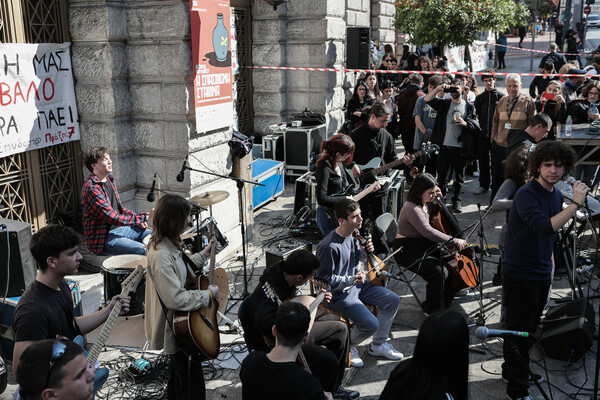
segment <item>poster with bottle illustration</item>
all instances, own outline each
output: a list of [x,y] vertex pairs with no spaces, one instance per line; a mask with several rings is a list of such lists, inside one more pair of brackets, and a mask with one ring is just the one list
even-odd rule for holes
[[233,124],[232,57],[230,38],[231,26],[230,0],[192,0],[190,13],[192,38],[192,52],[194,71],[194,92],[196,123],[196,131],[200,133],[218,129],[226,128]]

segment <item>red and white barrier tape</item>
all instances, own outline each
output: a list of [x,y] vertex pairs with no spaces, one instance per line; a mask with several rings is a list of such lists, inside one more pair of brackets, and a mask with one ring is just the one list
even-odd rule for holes
[[379,73],[410,74],[433,75],[452,75],[459,74],[476,76],[477,75],[483,75],[506,76],[510,74],[514,74],[522,76],[562,77],[579,76],[584,76],[587,78],[596,77],[600,78],[600,75],[563,74],[524,73],[492,72],[494,73],[482,72],[470,72],[466,71],[462,72],[451,72],[407,70],[386,70],[364,69],[331,68],[296,67],[285,67],[263,66],[244,66],[243,68],[270,70],[310,71],[325,72],[345,72],[364,73],[368,72]]
[[[518,47],[505,45],[496,43],[488,42],[486,42],[490,45],[498,46],[523,51],[541,53],[547,54],[551,53],[548,51],[538,50]],[[573,55],[574,56],[590,54],[592,54],[592,52],[588,49],[586,49],[586,52],[576,54],[572,53],[558,53],[567,56]]]

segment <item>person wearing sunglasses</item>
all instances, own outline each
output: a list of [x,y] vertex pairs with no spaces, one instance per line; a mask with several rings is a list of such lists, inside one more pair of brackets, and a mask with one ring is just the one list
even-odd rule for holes
[[32,236],[30,244],[30,251],[37,265],[38,273],[35,280],[22,295],[18,303],[13,316],[12,326],[14,334],[13,373],[18,378],[17,368],[21,355],[29,346],[38,341],[63,336],[71,340],[77,336],[89,333],[105,322],[117,301],[121,302],[120,316],[126,314],[130,307],[130,298],[119,295],[114,296],[107,307],[88,315],[76,317],[73,311],[73,303],[69,286],[65,280],[65,276],[76,274],[82,257],[78,250],[79,237],[73,229],[59,225],[49,225],[42,228]]
[[88,363],[81,347],[77,344],[65,339],[46,339],[33,344],[24,351],[17,366],[18,375],[16,382],[20,385],[19,394],[23,400],[55,399],[60,400],[86,400],[94,397],[94,386],[95,368]]

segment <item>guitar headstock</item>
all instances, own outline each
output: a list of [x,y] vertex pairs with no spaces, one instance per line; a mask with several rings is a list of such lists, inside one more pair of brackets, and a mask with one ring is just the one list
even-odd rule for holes
[[138,265],[134,271],[130,273],[126,279],[121,283],[121,287],[123,291],[130,292],[134,292],[144,275],[144,268],[142,265]]
[[311,279],[313,283],[313,285],[319,288],[320,289],[325,289],[326,291],[330,291],[331,289],[331,287],[326,279],[313,276]]
[[263,290],[267,298],[271,300],[276,303],[281,304],[281,301],[275,291],[272,287],[269,282],[265,282],[262,287]]
[[423,155],[428,155],[435,152],[437,155],[439,152],[439,146],[435,144],[431,144],[431,142],[426,142],[428,143],[423,143],[422,148],[421,146],[420,153]]

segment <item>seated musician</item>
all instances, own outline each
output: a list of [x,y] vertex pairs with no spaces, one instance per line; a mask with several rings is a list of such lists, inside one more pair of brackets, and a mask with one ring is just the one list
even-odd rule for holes
[[[270,346],[276,342],[272,330],[278,308],[276,300],[267,298],[264,289],[265,282],[269,284],[280,300],[285,300],[296,295],[296,288],[305,284],[315,273],[319,265],[319,261],[309,250],[295,250],[286,259],[278,262],[266,269],[259,279],[259,285],[248,299],[246,299],[240,308],[240,319],[244,328],[246,342],[250,350],[268,351]],[[325,390],[334,394],[334,398],[345,399],[354,399],[360,396],[358,392],[349,390],[340,386],[348,358],[348,329],[344,323],[337,321],[328,321],[318,320],[313,323],[308,342],[303,345],[302,349],[313,375],[318,379]],[[329,300],[331,295],[327,293],[325,301]]]
[[[340,226],[323,238],[317,248],[317,256],[320,262],[317,277],[326,281],[330,286],[333,294],[331,302],[326,306],[350,319],[355,324],[351,332],[350,341],[354,346],[351,350],[351,365],[361,368],[364,364],[360,358],[356,346],[367,338],[373,337],[367,353],[373,356],[379,356],[394,360],[402,359],[403,355],[386,341],[389,335],[393,320],[398,309],[400,299],[398,295],[382,286],[372,285],[364,271],[359,271],[359,262],[366,260],[367,256],[352,233],[361,228],[363,221],[358,203],[351,199],[344,199],[335,204],[334,210]],[[377,318],[364,304],[372,305],[378,308]],[[368,240],[365,249],[370,252],[374,250],[372,242]]]
[[[430,252],[431,248],[439,243],[443,243],[451,239],[450,236],[432,227],[430,223],[430,218],[437,208],[431,203],[437,195],[441,197],[441,192],[434,177],[426,172],[417,176],[410,187],[407,199],[401,210],[398,220],[398,230],[394,247],[403,249],[396,256],[399,263],[407,267],[427,281],[426,292],[426,299],[422,304],[424,312],[429,314],[440,309],[442,305],[441,296],[443,285],[444,293],[444,308],[449,307],[454,293],[452,289],[450,277],[447,270],[440,264],[440,255],[438,251]],[[455,238],[448,244],[462,250],[466,245],[466,240]]]
[[310,334],[308,330],[311,318],[308,310],[304,305],[294,302],[289,302],[282,305],[277,311],[275,322],[272,328],[272,334],[275,338],[275,346],[267,353],[260,351],[252,351],[244,360],[241,366],[240,375],[242,386],[242,399],[246,400],[263,399],[315,400],[332,399],[330,392],[324,392],[320,382],[307,371],[302,369],[295,361],[302,346],[309,341]]
[[[181,196],[168,194],[161,197],[156,206],[153,220],[154,230],[148,249],[148,262],[145,299],[145,334],[152,349],[163,349],[170,357],[170,376],[167,388],[169,399],[205,399],[205,388],[201,360],[197,354],[186,355],[179,346],[172,327],[174,311],[191,311],[208,306],[210,301],[218,294],[219,288],[215,285],[209,285],[207,290],[186,290],[185,286],[187,277],[192,275],[188,259],[183,255],[180,235],[189,224],[191,207],[190,203]],[[212,240],[207,247],[201,252],[203,256],[210,253],[213,244]]]
[[[316,213],[317,223],[323,235],[326,235],[338,226],[337,222],[334,217],[333,208],[336,202],[346,197],[343,193],[348,183],[343,170],[343,163],[351,162],[354,151],[354,143],[350,137],[344,134],[338,134],[333,136],[330,140],[324,140],[321,144],[321,155],[317,163],[315,174],[316,178],[316,196],[318,205]],[[380,186],[377,181],[369,187],[372,189],[368,192],[379,190]]]

